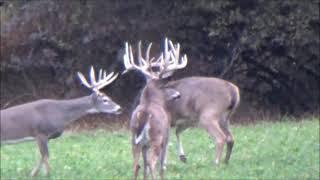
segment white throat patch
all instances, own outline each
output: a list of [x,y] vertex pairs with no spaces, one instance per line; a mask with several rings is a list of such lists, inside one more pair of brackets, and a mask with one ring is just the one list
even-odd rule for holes
[[91,113],[90,114],[94,113],[98,113],[98,111],[94,108],[90,108],[92,109],[87,110],[87,113]]

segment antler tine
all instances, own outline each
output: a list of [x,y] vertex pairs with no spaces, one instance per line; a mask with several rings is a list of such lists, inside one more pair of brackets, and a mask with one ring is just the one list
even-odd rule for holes
[[130,54],[129,53],[128,42],[125,42],[125,52],[123,56],[124,65],[126,69],[125,72],[129,69],[132,68],[130,64],[130,59],[129,61],[130,56],[129,58]]
[[107,77],[107,73],[108,72],[104,71],[103,76],[105,79]]
[[114,81],[118,76],[118,73],[114,74],[114,72],[112,72],[109,74],[104,78],[102,79],[104,80],[99,81],[99,82],[95,88],[98,90],[99,90],[104,87],[108,85]]
[[99,69],[98,81],[103,78],[103,70],[101,69]]
[[[129,45],[126,41],[125,48],[125,53],[123,57],[124,64],[126,69],[124,72],[125,73],[129,70],[134,69],[138,70],[144,74],[144,75],[152,78],[156,78],[155,77],[151,71],[150,69],[151,63],[149,57],[149,55],[152,44],[149,44],[149,45],[146,52],[146,58],[145,60],[142,56],[141,49],[141,41],[139,41],[138,46],[138,64],[135,63],[132,51],[131,45]],[[151,58],[151,62],[153,59],[155,58]]]
[[[175,70],[184,68],[187,64],[187,57],[186,55],[182,55],[184,56],[180,58],[180,45],[179,43],[175,44],[170,40],[169,41],[166,37],[165,39],[164,48],[164,70],[163,68],[161,77],[163,78],[171,76]],[[168,46],[169,43],[169,48]]]
[[102,69],[99,70],[98,81],[95,83],[99,84],[99,82],[103,81],[105,79],[106,75],[106,71]]
[[135,64],[132,51],[131,45],[127,44],[129,43],[127,41],[125,44],[125,54],[123,55],[123,59],[126,70],[122,73],[125,73],[130,70],[133,69],[138,69],[138,66]]
[[128,61],[132,67],[136,67],[135,64],[133,54],[131,45],[129,45],[129,57],[128,55],[129,59]]
[[[164,53],[163,51],[164,57],[165,65],[168,65],[174,63],[174,59],[171,58],[171,53],[173,52],[169,51],[168,44],[168,38],[165,38],[164,47]],[[170,45],[170,49],[173,49],[174,47],[171,41],[169,40]]]
[[88,88],[92,88],[92,85],[90,85],[84,76],[81,72],[77,72],[78,77],[83,85],[84,85]]
[[150,49],[152,45],[152,43],[150,44],[149,45],[146,52],[146,57],[144,58],[146,58],[145,60],[142,56],[141,49],[141,41],[139,41],[138,44],[138,57],[139,65],[142,66],[148,66],[150,65],[149,60],[149,55]]
[[[141,48],[141,41],[139,41],[138,44],[138,57],[139,65],[144,65],[144,62],[142,57]],[[132,51],[131,52],[132,54]]]
[[176,58],[180,56],[179,55],[178,53],[171,52],[171,59],[173,59],[173,62],[170,64],[169,65],[167,68],[169,70],[181,69],[185,67],[187,65],[188,59],[187,61],[187,57],[186,55],[182,55],[184,56],[180,59]]
[[130,54],[129,56],[130,64],[132,67],[133,68],[140,70],[146,65],[146,64],[143,58],[142,59],[141,50],[141,42],[137,43],[139,44],[138,47],[139,45],[138,54],[138,58],[139,64],[138,66],[134,60],[134,58],[131,45],[129,45],[129,54]]
[[178,43],[175,45],[173,44],[171,40],[169,40],[170,47],[171,51],[175,57],[173,60],[175,63],[178,63],[180,50],[180,44]]
[[145,68],[143,67],[147,64],[146,63],[142,57],[141,54],[141,52],[138,53],[140,53],[139,57],[140,56],[138,59],[139,61],[139,65],[137,65],[134,59],[134,58],[131,45],[129,46],[130,56],[130,64],[134,67],[132,68],[140,69]]
[[100,89],[114,81],[117,78],[118,74],[119,73],[115,74],[113,73],[115,72],[111,72],[111,73],[107,75],[105,70],[99,68],[98,81],[96,81],[95,72],[93,66],[91,66],[89,74],[90,78],[90,84],[85,77],[81,72],[77,72],[77,74],[82,84],[91,89],[94,91],[99,91],[99,89]]
[[106,72],[105,72],[103,81],[107,81],[115,74],[113,72],[107,75],[106,76]]
[[93,66],[91,66],[90,71],[90,81],[92,86],[95,86],[96,82],[95,73]]
[[115,72],[112,72],[107,75],[107,73],[104,69],[101,74],[101,79],[99,79],[95,86],[95,90],[96,89],[98,90],[104,87],[112,82],[117,78],[118,74],[119,73],[115,74],[113,73]]
[[166,63],[170,63],[170,58],[171,60],[170,55],[170,51],[168,49],[168,40],[169,39],[165,38],[164,49],[164,59]]
[[149,58],[150,52],[152,45],[152,43],[149,43],[146,53],[146,60],[150,65],[151,63],[151,62],[154,58],[153,56],[151,60]]
[[159,72],[158,73],[159,75],[164,71],[166,62],[164,61],[166,61],[164,57],[163,53],[161,53],[157,61],[159,68]]

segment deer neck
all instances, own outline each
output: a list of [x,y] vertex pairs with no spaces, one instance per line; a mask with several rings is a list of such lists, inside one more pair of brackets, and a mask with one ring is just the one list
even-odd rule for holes
[[87,114],[92,112],[93,106],[92,98],[90,94],[89,96],[86,96],[69,100],[64,100],[60,103],[59,104],[60,107],[58,108],[62,108],[66,113],[66,119],[65,124],[68,124],[74,121]]
[[157,104],[161,106],[165,105],[163,93],[162,91],[157,88],[159,87],[157,87],[152,84],[150,85],[149,85],[143,90],[140,102],[143,104],[148,104],[152,103],[153,104]]

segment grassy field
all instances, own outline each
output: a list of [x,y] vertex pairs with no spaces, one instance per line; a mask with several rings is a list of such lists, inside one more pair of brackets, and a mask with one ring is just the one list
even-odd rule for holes
[[[169,146],[169,162],[165,176],[168,179],[319,179],[319,154],[320,150],[319,137],[319,119],[298,122],[261,123],[254,125],[232,127],[235,138],[235,145],[231,160],[229,165],[214,166],[213,163],[215,146],[205,131],[198,129],[189,129],[182,135],[185,151],[189,161],[185,164],[178,160],[176,150],[176,138],[172,136]],[[130,140],[130,134],[124,130],[117,132],[106,132],[99,130],[94,132],[66,135],[50,142],[50,159],[52,170],[50,179],[130,179],[132,176],[132,160]],[[9,145],[1,146],[1,179],[7,179],[11,178],[20,179],[29,179],[29,174],[39,157],[38,149],[36,149],[35,142],[28,142],[15,145]],[[42,171],[38,179],[45,178]],[[140,171],[140,179],[143,173]]]

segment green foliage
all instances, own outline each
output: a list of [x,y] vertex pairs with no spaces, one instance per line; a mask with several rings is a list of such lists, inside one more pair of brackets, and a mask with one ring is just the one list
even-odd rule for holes
[[[214,151],[214,145],[205,131],[197,129],[191,129],[186,131],[182,137],[186,153],[188,160],[187,164],[180,162],[176,155],[176,141],[173,135],[169,145],[169,162],[165,176],[169,179],[254,179],[319,179],[319,119],[315,119],[308,121],[296,122],[262,123],[254,125],[233,127],[235,139],[235,146],[229,166],[223,164],[218,167],[213,165]],[[98,131],[93,133],[84,133],[73,135],[66,135],[56,140],[50,141],[50,147],[52,172],[51,179],[130,179],[132,176],[132,160],[130,140],[130,133],[125,131],[119,132],[112,132]],[[35,162],[38,158],[38,153],[34,143],[21,143],[23,144],[1,146],[1,179],[6,179],[10,178],[23,179],[27,178]],[[39,178],[46,178],[43,174]],[[140,172],[140,179],[142,176],[142,172]]]

